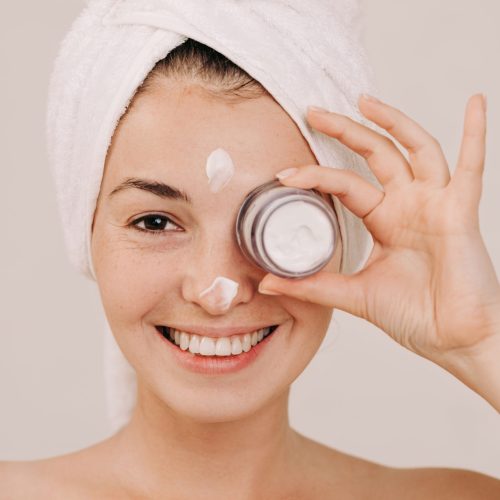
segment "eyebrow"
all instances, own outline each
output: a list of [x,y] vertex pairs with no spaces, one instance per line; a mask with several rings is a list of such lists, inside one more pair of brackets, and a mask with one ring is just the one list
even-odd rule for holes
[[192,205],[192,202],[188,195],[183,191],[159,181],[155,181],[138,178],[128,178],[112,190],[107,197],[113,196],[119,192],[129,189],[134,189],[132,188],[143,190],[165,199],[182,200]]

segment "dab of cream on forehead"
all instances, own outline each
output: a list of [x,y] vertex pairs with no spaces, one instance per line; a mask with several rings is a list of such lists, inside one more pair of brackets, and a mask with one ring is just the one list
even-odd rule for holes
[[214,308],[224,311],[230,307],[232,301],[236,295],[239,287],[238,283],[228,278],[222,277],[216,277],[212,284],[206,289],[200,293],[199,297],[201,298],[205,297],[205,300]]
[[228,152],[221,148],[218,148],[211,153],[208,158],[206,164],[206,172],[209,182],[210,190],[214,193],[222,189],[230,180],[234,172],[234,164]]

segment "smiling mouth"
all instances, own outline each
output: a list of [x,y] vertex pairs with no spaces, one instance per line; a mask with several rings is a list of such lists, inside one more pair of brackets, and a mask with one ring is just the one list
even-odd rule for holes
[[253,347],[261,342],[275,331],[279,325],[274,325],[244,334],[233,335],[224,337],[208,337],[176,330],[167,326],[157,325],[156,328],[161,335],[171,343],[175,345],[182,350],[189,351],[193,354],[197,354],[203,356],[227,356],[236,355],[250,351]]

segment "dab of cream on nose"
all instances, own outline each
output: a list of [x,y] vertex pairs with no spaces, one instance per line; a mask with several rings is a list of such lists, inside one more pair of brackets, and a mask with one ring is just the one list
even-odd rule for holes
[[230,306],[232,301],[236,295],[238,290],[239,284],[231,279],[223,277],[217,277],[209,287],[200,293],[199,297],[204,299],[211,307],[222,310],[227,310]]
[[218,148],[209,155],[206,164],[206,174],[209,180],[210,190],[214,193],[220,191],[223,187],[227,185],[234,173],[234,164],[228,152],[221,148]]

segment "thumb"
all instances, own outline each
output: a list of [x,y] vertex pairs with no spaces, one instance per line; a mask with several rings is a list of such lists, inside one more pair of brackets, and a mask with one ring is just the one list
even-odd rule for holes
[[339,309],[354,315],[363,317],[364,305],[364,295],[362,283],[361,271],[350,275],[345,275],[328,271],[321,271],[313,275],[298,279],[284,278],[271,274],[267,274],[260,283],[258,289],[260,293],[272,295],[286,295],[301,300]]

